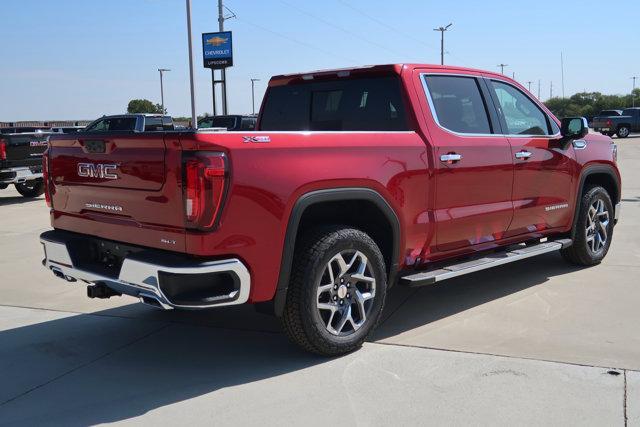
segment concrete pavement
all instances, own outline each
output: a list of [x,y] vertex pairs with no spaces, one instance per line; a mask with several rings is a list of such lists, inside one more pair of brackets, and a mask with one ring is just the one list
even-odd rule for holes
[[640,338],[636,330],[640,319],[640,289],[637,278],[640,273],[640,136],[617,141],[623,178],[623,211],[609,255],[602,265],[583,270],[569,266],[555,253],[420,289],[393,289],[383,323],[370,343],[354,354],[331,360],[306,355],[287,342],[274,318],[258,314],[250,307],[235,307],[206,312],[161,312],[139,305],[131,299],[87,300],[83,286],[58,280],[40,266],[41,249],[36,236],[50,226],[43,200],[26,201],[11,189],[0,191],[0,330],[0,425],[49,424],[81,425],[114,422],[133,424],[328,424],[429,424],[640,425]]

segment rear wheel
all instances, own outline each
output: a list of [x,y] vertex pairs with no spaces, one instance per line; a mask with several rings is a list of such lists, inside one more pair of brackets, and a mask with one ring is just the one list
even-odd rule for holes
[[614,211],[610,196],[604,188],[599,186],[591,186],[584,194],[581,200],[577,223],[574,232],[574,240],[572,246],[561,251],[565,259],[574,264],[588,266],[600,263],[607,253],[610,247],[614,223]]
[[617,131],[616,133],[619,138],[625,138],[629,136],[630,132],[630,131],[629,127],[625,126],[620,126]]
[[282,320],[283,326],[289,338],[307,351],[327,356],[334,356],[350,352],[360,347],[379,322],[386,295],[387,281],[384,259],[376,243],[365,233],[359,230],[345,227],[330,227],[317,230],[309,234],[295,254],[292,276]]
[[15,184],[16,190],[23,196],[28,198],[32,198],[37,197],[43,194],[45,190],[44,189],[44,182],[40,179],[36,179],[38,180],[33,180],[22,183]]

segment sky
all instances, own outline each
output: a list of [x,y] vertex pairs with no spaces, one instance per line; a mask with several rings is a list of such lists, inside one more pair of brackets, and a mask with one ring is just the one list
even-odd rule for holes
[[[439,63],[440,33],[432,28],[454,23],[445,34],[445,63],[496,71],[499,63],[506,63],[505,72],[526,86],[529,80],[534,95],[541,80],[541,99],[549,98],[551,81],[554,95],[562,95],[560,56],[564,57],[564,91],[566,96],[586,90],[607,93],[630,93],[633,76],[640,76],[640,0],[623,0],[613,3],[589,1],[533,1],[331,0],[225,0],[225,4],[237,17],[225,20],[225,29],[233,32],[234,66],[227,71],[229,113],[251,113],[251,78],[256,78],[256,110],[271,75],[358,65],[411,62]],[[2,20],[0,27],[0,121],[93,119],[102,115],[124,113],[129,100],[140,97],[160,103],[159,67],[172,69],[164,77],[165,105],[172,116],[190,116],[189,82],[185,0],[1,0]],[[211,72],[203,67],[201,33],[217,31],[217,0],[192,0],[193,39],[197,114],[212,113]]]

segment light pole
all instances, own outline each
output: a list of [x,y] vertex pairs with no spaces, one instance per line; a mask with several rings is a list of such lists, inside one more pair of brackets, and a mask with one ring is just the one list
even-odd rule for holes
[[634,90],[635,92],[636,80],[639,78],[636,76],[631,77],[631,78],[633,82],[632,95],[632,107],[635,107],[635,97]]
[[452,26],[452,23],[451,23],[444,27],[441,27],[435,28],[432,30],[436,31],[440,31],[441,33],[441,65],[444,65],[444,32],[448,30],[448,28]]
[[165,114],[164,102],[163,89],[163,72],[167,72],[172,70],[168,69],[160,68],[158,69],[160,76],[160,80],[161,98],[161,102],[162,114]]
[[255,103],[254,88],[255,82],[260,81],[260,79],[254,78],[250,78],[251,82],[252,100],[252,114],[255,115]]
[[501,68],[501,74],[505,75],[504,74],[504,67],[508,66],[508,64],[501,63],[501,64],[496,65]]
[[528,91],[531,92],[531,84],[534,82],[530,81],[525,82],[528,84]]
[[190,83],[191,105],[191,126],[193,129],[197,129],[197,119],[195,103],[195,93],[194,78],[193,61],[192,40],[191,17],[191,0],[186,0],[187,29],[188,33],[188,49],[189,61]]

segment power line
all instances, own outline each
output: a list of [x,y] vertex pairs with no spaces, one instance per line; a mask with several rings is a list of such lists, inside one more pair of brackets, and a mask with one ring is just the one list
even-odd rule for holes
[[248,25],[252,27],[257,28],[274,35],[307,48],[313,49],[321,52],[329,56],[333,56],[342,60],[346,60],[350,61],[352,59],[347,57],[337,54],[333,52],[314,45],[288,36],[278,32],[272,30],[255,23],[249,21],[243,18],[236,18],[238,22]]
[[404,56],[405,55],[378,43],[370,40],[358,34],[346,29],[339,26],[318,16],[300,8],[290,3],[283,0],[280,0],[280,2],[288,7],[297,11],[302,14],[306,15],[328,26],[343,32],[351,36],[359,39],[363,41],[379,48],[383,49],[396,55]]
[[347,2],[343,0],[337,0],[338,2],[356,12],[360,14],[370,20],[406,38],[430,48],[435,49],[435,47],[399,29],[394,27],[379,19],[355,7]]

